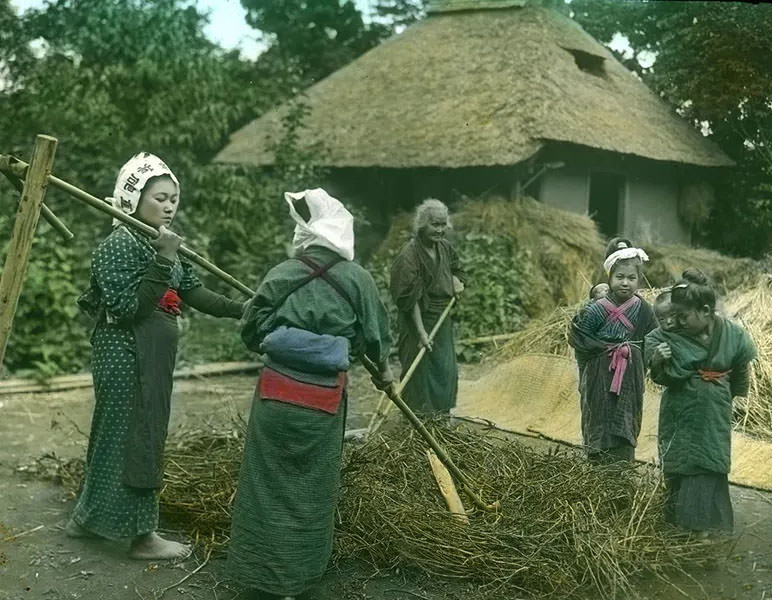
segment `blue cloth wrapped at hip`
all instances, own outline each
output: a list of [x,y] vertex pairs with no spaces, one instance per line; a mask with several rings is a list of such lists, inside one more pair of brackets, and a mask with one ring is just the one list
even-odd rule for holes
[[344,337],[322,334],[317,334],[310,331],[292,327],[280,326],[265,337],[260,348],[274,361],[293,369],[308,373],[333,374],[349,370],[349,340]]

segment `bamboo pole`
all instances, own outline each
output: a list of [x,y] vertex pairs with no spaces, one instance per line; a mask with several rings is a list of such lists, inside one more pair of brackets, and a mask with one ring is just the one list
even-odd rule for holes
[[[375,411],[368,425],[367,430],[368,435],[377,430],[383,422],[390,411],[392,404],[387,403],[388,398],[386,394],[382,394]],[[395,391],[400,395],[409,381],[426,353],[426,347],[422,347],[411,364],[405,375],[398,384]],[[432,341],[450,312],[456,301],[456,297],[454,296],[443,311],[429,334],[429,341]]]
[[56,138],[43,135],[37,135],[29,168],[29,176],[25,182],[7,255],[0,280],[0,367],[3,362],[6,349],[29,261],[29,255],[48,184],[48,177],[53,164],[57,145]]
[[[94,208],[115,218],[147,235],[152,239],[158,236],[158,230],[124,213],[96,197],[50,174],[47,181],[52,185]],[[183,244],[179,249],[179,254],[194,263],[211,273],[241,292],[251,297],[255,293],[250,288],[227,273]],[[29,167],[25,162],[15,159],[9,161],[7,156],[0,155],[0,169],[7,171],[20,178],[25,178]]]
[[[426,428],[422,422],[406,404],[395,386],[390,386],[386,392],[389,397],[405,415],[457,481],[461,484],[463,490],[477,507],[487,511],[496,511],[500,505],[498,501],[491,504],[485,503],[475,491],[471,483],[464,474],[455,464],[436,439]],[[380,375],[378,367],[363,354],[360,360],[373,378],[377,379]]]
[[[66,243],[74,238],[74,235],[58,217],[50,210],[46,204],[41,204],[41,215],[57,233],[59,233]],[[23,190],[23,181],[18,178],[7,171],[3,170],[2,172],[14,188],[21,193]]]

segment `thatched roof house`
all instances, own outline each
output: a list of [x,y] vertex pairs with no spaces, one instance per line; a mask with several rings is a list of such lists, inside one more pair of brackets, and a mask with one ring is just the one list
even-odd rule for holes
[[[387,195],[381,200],[393,207],[396,193],[405,205],[423,195],[475,194],[493,188],[517,195],[527,183],[527,192],[546,202],[595,215],[606,234],[646,227],[671,241],[688,238],[688,225],[678,214],[679,198],[688,196],[704,203],[712,194],[704,182],[711,168],[732,165],[731,160],[681,118],[570,18],[557,11],[522,0],[436,0],[424,19],[306,90],[308,111],[300,141],[307,148],[319,148],[319,163],[337,169],[339,182],[349,193]],[[282,138],[282,118],[288,109],[286,105],[269,112],[235,133],[215,160],[261,166],[273,164],[273,150]],[[365,189],[378,176],[378,191]]]

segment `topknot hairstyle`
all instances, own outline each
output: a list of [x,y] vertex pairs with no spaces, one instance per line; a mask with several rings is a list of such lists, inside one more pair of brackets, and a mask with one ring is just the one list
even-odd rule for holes
[[671,298],[672,302],[685,305],[695,310],[707,305],[712,313],[715,309],[717,300],[715,291],[708,278],[704,273],[695,268],[688,268],[682,274],[682,278],[672,287]]
[[[607,244],[605,252],[605,258],[607,258],[617,250],[624,247],[631,248],[635,246],[630,239],[622,237],[615,237],[611,238]],[[625,244],[621,246],[620,244]]]

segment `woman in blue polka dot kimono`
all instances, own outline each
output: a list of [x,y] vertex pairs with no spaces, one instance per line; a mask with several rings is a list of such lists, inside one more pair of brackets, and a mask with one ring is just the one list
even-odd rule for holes
[[162,460],[170,413],[170,402],[179,328],[177,323],[185,304],[216,317],[240,318],[245,304],[207,290],[177,253],[182,239],[168,228],[178,210],[180,195],[178,180],[164,162],[150,153],[138,153],[120,169],[111,203],[118,209],[159,230],[158,238],[152,240],[115,220],[113,232],[94,251],[90,289],[79,299],[80,306],[94,317],[97,323],[91,339],[95,400],[83,486],[66,532],[73,537],[91,536],[112,539],[130,538],[130,557],[145,560],[182,558],[191,552],[187,545],[163,539],[156,533],[159,515],[159,492],[163,478]]

